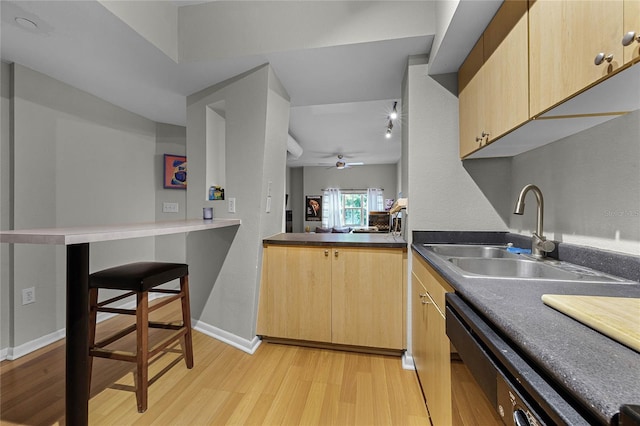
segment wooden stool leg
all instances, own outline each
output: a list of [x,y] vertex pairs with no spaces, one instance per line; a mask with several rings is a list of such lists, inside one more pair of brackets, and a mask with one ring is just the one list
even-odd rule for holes
[[[97,311],[96,311],[98,300],[98,288],[90,288],[89,291],[89,336],[88,334],[89,351],[93,350],[95,343],[96,328],[97,318]],[[91,388],[92,369],[93,361],[93,357],[89,352],[88,357],[88,388],[90,394]]]
[[191,323],[189,292],[188,275],[180,278],[180,287],[182,295],[181,301],[182,305],[183,324],[186,329],[186,333],[184,337],[184,356],[186,365],[189,370],[194,366],[193,355],[192,334]]
[[138,408],[138,412],[142,413],[146,411],[148,403],[148,347],[148,292],[141,292],[137,294],[136,320],[137,348],[136,395]]

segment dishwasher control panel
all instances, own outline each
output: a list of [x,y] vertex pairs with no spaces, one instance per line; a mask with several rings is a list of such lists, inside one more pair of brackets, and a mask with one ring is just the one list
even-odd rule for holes
[[546,424],[541,419],[524,400],[518,391],[510,385],[502,375],[498,373],[497,382],[497,410],[506,426],[542,426]]

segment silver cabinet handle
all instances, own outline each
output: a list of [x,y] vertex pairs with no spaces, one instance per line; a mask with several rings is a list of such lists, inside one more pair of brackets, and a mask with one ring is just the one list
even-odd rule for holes
[[329,255],[329,250],[324,250],[324,255],[327,256]]
[[338,257],[339,253],[339,251],[337,250],[335,250],[334,255],[336,257]]
[[636,34],[636,32],[632,31],[631,31],[625,34],[622,40],[622,45],[624,46],[628,46],[634,42],[632,41],[636,41],[640,42],[640,34]]
[[613,59],[613,54],[606,55],[606,54],[601,52],[595,57],[594,61],[595,65],[600,65],[604,62],[611,63]]
[[481,135],[484,139],[484,137],[489,137],[490,135],[490,134],[484,131],[483,131]]

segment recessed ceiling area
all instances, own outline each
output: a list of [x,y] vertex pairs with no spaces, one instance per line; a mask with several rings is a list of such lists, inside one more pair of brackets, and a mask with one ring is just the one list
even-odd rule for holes
[[[92,94],[123,108],[158,122],[185,126],[186,120],[186,96],[269,62],[291,98],[290,133],[305,150],[300,158],[288,161],[290,167],[334,163],[333,156],[342,153],[349,162],[361,161],[367,164],[396,163],[400,157],[400,122],[394,125],[393,138],[384,138],[389,113],[394,101],[400,101],[402,81],[409,55],[429,55],[435,32],[434,2],[328,2],[353,14],[354,29],[332,22],[327,15],[323,33],[305,33],[300,24],[292,21],[286,31],[275,26],[266,34],[253,34],[248,28],[240,28],[228,37],[246,37],[247,52],[255,44],[254,53],[225,54],[215,59],[177,62],[97,1],[18,1],[2,0],[1,5],[1,57],[4,62],[16,62]],[[187,10],[191,15],[233,8],[235,2],[175,1],[169,2],[175,6],[177,16]],[[384,26],[366,26],[381,18],[380,6],[404,16]],[[37,25],[38,29],[29,29],[16,23],[16,16],[28,19]],[[273,2],[274,7],[282,7],[288,2]],[[300,41],[295,40],[289,35],[300,33]],[[271,47],[260,52],[261,43]],[[269,20],[269,16],[247,18]],[[349,22],[342,16],[334,21]],[[260,23],[262,27],[269,27],[269,21]],[[278,36],[283,47],[277,50]],[[262,7],[272,2],[260,2]]]

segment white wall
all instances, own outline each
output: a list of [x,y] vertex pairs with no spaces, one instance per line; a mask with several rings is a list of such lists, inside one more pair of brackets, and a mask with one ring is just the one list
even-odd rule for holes
[[[11,204],[16,229],[139,222],[156,220],[155,199],[159,183],[156,177],[156,123],[124,110],[86,93],[15,63],[14,67],[13,126],[14,131],[13,198]],[[10,346],[17,347],[62,329],[65,324],[65,248],[53,246],[14,245],[15,259],[9,267],[14,281],[12,328],[9,332]],[[91,246],[91,270],[137,260],[154,258],[155,242],[152,237],[116,242],[97,243]],[[21,305],[21,289],[35,287],[36,303],[28,305]]]
[[[226,112],[226,174],[225,201],[214,201],[214,217],[241,218],[242,226],[205,233],[195,233],[187,237],[187,256],[190,266],[193,316],[207,325],[241,339],[240,345],[245,344],[255,337],[256,310],[261,268],[262,238],[283,231],[286,152],[289,106],[288,97],[269,66],[265,65],[190,96],[187,103],[187,154],[189,166],[189,183],[187,193],[187,217],[200,217],[205,202],[202,189],[210,184],[206,182],[203,160],[206,156],[206,106],[224,101]],[[227,202],[230,197],[236,198],[236,213],[227,213]],[[265,212],[268,185],[271,181],[271,213]]]
[[[161,221],[184,219],[187,211],[186,200],[186,191],[181,189],[167,189],[163,188],[164,154],[186,155],[186,127],[161,123],[156,123],[156,143],[154,179],[156,186],[155,202],[156,220]],[[155,237],[155,259],[161,261],[186,262],[186,234],[175,234]],[[163,213],[163,206],[164,202],[178,203],[179,213]]]
[[428,67],[423,58],[417,57],[410,60],[405,80],[407,109],[403,106],[403,111],[408,111],[408,115],[403,131],[403,160],[407,165],[407,187],[402,188],[409,201],[408,216],[409,230],[467,230],[506,231],[506,224],[464,167],[459,158],[458,99],[426,73]]
[[305,226],[309,226],[312,232],[316,226],[321,226],[321,222],[310,222],[304,221],[305,213],[305,196],[323,196],[323,188],[359,189],[376,188],[384,188],[384,199],[397,198],[397,164],[383,164],[381,165],[372,165],[354,166],[350,168],[339,170],[334,167],[303,167],[303,196],[293,206],[293,215],[304,220],[303,228],[297,232],[302,232]]
[[[10,229],[12,223],[11,210],[11,195],[12,191],[11,182],[11,142],[12,136],[11,113],[12,70],[11,66],[4,62],[0,62],[0,193],[0,229]],[[7,244],[0,244],[0,352],[9,346],[9,337],[12,320],[10,313],[12,296],[12,287],[10,283],[10,253],[11,247]],[[0,354],[0,359],[5,355]]]
[[[210,2],[182,7],[178,10],[179,54],[181,62],[249,55],[359,43],[373,42],[384,40],[429,35],[435,33],[433,15],[434,1],[388,1],[376,2],[366,1],[296,2],[227,2]],[[253,43],[259,39],[259,44]]]
[[141,1],[108,1],[98,0],[102,5],[141,35],[169,57],[176,62],[178,62],[178,7],[175,3],[167,1],[155,1],[151,0]]
[[[550,238],[560,241],[640,255],[640,111],[636,111],[577,134],[513,158],[510,198],[514,204],[522,187],[528,183],[539,185],[545,201],[544,232]],[[536,204],[534,198],[529,194],[524,215],[520,216],[511,214],[509,225],[513,232],[529,234],[535,229]]]

